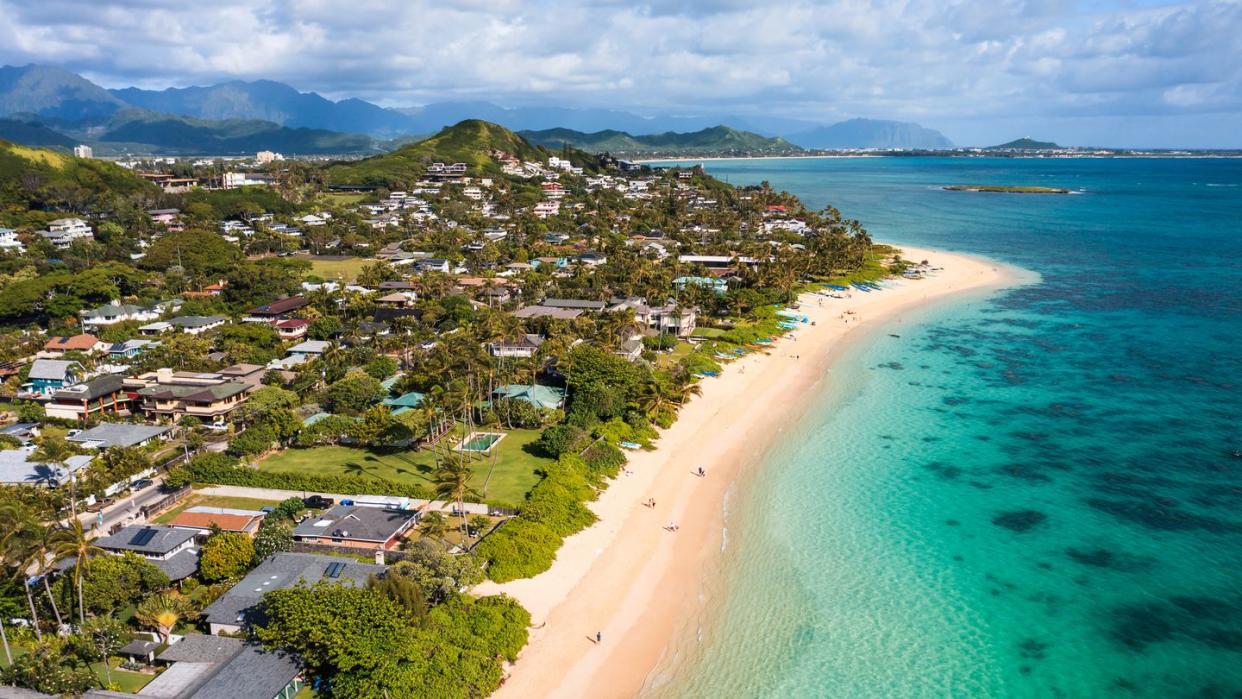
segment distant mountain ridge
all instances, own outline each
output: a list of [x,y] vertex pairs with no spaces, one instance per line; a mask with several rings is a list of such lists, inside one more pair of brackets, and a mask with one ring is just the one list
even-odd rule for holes
[[361,133],[379,137],[392,137],[410,132],[413,120],[406,115],[357,99],[351,99],[334,102],[314,93],[303,93],[285,84],[267,80],[250,82],[233,81],[205,87],[173,88],[157,91],[129,88],[110,90],[111,94],[128,104],[154,111],[208,120],[258,119],[293,128],[321,129],[349,133]]
[[791,135],[790,139],[806,148],[821,149],[878,148],[883,149],[932,150],[953,148],[954,144],[940,132],[914,123],[866,119],[851,119],[828,126],[823,126]]
[[800,148],[780,137],[767,137],[721,125],[688,133],[667,132],[660,134],[635,136],[618,130],[606,130],[589,133],[563,128],[518,131],[519,135],[536,144],[551,148],[557,148],[564,144],[592,153],[635,154],[664,153],[726,153],[749,154],[799,152]]
[[[65,136],[93,143],[118,143],[106,135],[106,122],[116,113],[135,109],[203,122],[238,120],[269,122],[275,126],[264,131],[271,137],[263,148],[280,149],[290,154],[323,152],[323,144],[334,140],[320,133],[363,134],[377,140],[400,142],[410,134],[428,134],[468,119],[481,119],[513,130],[536,131],[561,128],[587,134],[612,131],[635,136],[694,133],[723,124],[758,137],[777,138],[809,148],[945,148],[953,145],[938,132],[913,124],[860,119],[827,126],[810,121],[768,115],[644,116],[613,109],[555,107],[503,107],[490,102],[442,102],[402,109],[385,108],[359,99],[333,100],[271,80],[221,82],[216,85],[150,90],[131,87],[109,90],[71,72],[52,66],[0,66],[0,117],[19,115],[36,117],[35,121]],[[147,127],[144,137],[153,140],[135,144],[153,152],[161,148],[186,148],[178,133],[187,133],[185,125],[168,123],[165,132]],[[199,123],[192,125],[220,132],[206,142],[213,149],[223,143],[244,146],[232,136],[236,125]],[[339,152],[366,152],[391,145],[338,138],[352,150]]]

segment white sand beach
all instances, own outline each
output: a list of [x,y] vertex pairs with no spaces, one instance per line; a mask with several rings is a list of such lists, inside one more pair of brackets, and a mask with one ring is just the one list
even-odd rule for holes
[[[498,585],[487,583],[475,590],[480,594],[509,593],[533,614],[531,637],[496,697],[630,697],[638,693],[687,618],[702,606],[705,579],[720,558],[725,495],[740,473],[755,466],[783,426],[796,420],[829,372],[832,360],[844,343],[904,313],[952,295],[1003,287],[1014,279],[1010,270],[990,261],[957,254],[901,246],[907,259],[928,261],[943,270],[923,280],[901,280],[881,292],[855,293],[847,300],[805,295],[800,309],[814,321],[777,342],[767,354],[754,353],[727,366],[721,376],[702,380],[703,394],[684,407],[676,424],[662,434],[655,451],[631,453],[627,468],[592,506],[601,521],[565,542],[552,569],[536,577]],[[705,478],[695,473],[700,466],[708,472]]]

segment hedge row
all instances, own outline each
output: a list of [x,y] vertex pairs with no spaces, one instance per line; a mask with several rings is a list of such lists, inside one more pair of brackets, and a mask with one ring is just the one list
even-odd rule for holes
[[530,491],[519,515],[507,521],[475,547],[474,554],[482,561],[486,561],[488,577],[497,583],[536,575],[549,569],[564,538],[583,529],[596,521],[597,517],[585,504],[598,496],[597,484],[602,484],[601,474],[606,471],[604,466],[595,469],[582,458],[571,454],[563,454],[556,463],[547,467],[544,478]]
[[237,459],[223,454],[210,453],[194,457],[186,467],[195,482],[200,483],[262,488],[335,493],[353,495],[360,494],[401,496],[419,499],[429,499],[433,496],[430,490],[418,484],[406,484],[369,476],[296,474],[264,471],[240,465]]

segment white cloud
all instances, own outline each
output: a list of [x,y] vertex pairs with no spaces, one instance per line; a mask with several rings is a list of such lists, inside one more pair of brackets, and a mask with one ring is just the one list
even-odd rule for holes
[[875,0],[748,2],[741,0],[674,0],[569,2],[505,0],[382,2],[378,0],[215,0],[209,3],[168,3],[161,0],[0,0],[0,63],[57,63],[110,86],[135,84],[151,87],[210,83],[218,80],[270,78],[335,97],[357,96],[394,106],[448,99],[486,99],[509,104],[550,103],[647,111],[764,113],[822,120],[854,115],[953,120],[1019,115],[1112,115],[1242,111],[1242,1],[1219,0],[1151,7],[1084,5],[1063,0],[960,0],[952,3]]

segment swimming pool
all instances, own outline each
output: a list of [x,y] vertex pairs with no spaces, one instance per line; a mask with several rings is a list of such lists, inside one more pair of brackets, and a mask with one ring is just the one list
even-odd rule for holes
[[502,433],[474,432],[467,436],[461,443],[457,449],[460,451],[487,453],[506,435]]

